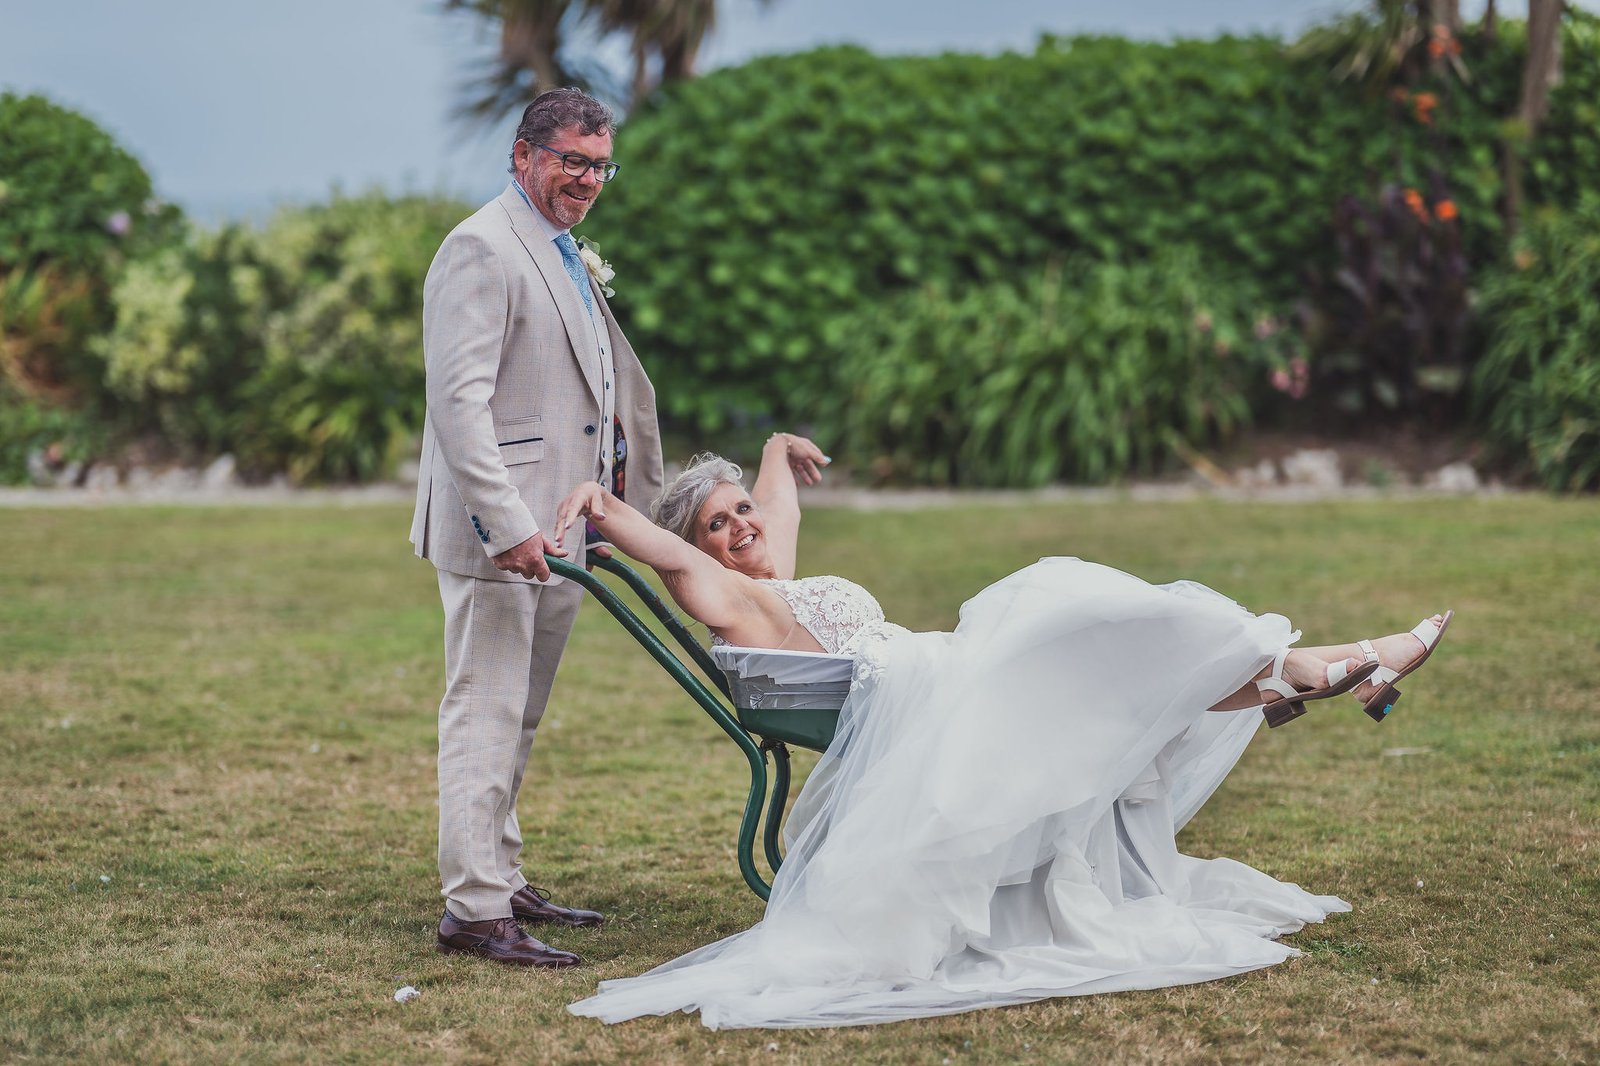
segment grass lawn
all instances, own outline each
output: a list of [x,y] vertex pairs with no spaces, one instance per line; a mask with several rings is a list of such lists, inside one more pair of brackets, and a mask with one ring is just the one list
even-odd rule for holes
[[[629,975],[753,923],[762,908],[737,875],[732,846],[746,780],[742,755],[594,603],[586,606],[560,675],[520,804],[533,882],[612,916],[604,930],[550,934],[590,962],[574,972],[519,971],[431,951],[440,906],[435,869],[435,714],[442,678],[441,615],[431,567],[409,556],[406,510],[394,507],[0,510],[0,788],[0,1058],[9,1061],[1013,1063],[1375,1061],[1600,1062],[1600,501],[1517,497],[1297,505],[1200,502],[1059,504],[867,514],[824,510],[809,516],[800,572],[842,572],[877,591],[891,618],[915,628],[951,628],[959,604],[986,583],[1044,554],[1079,554],[1160,582],[1190,576],[1259,609],[1286,612],[1315,644],[1404,629],[1447,606],[1459,613],[1445,644],[1381,728],[1342,702],[1260,737],[1179,844],[1193,855],[1227,855],[1355,906],[1290,938],[1306,955],[1270,970],[1197,986],[1071,999],[868,1029],[709,1033],[690,1015],[606,1027],[563,1011],[603,978]],[[402,1006],[391,995],[406,983],[424,994]]]

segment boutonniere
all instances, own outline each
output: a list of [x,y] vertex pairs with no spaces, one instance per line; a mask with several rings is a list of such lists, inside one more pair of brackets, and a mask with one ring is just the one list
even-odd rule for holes
[[615,297],[615,292],[609,284],[615,275],[615,269],[603,259],[596,244],[588,239],[580,238],[577,242],[579,257],[590,275],[598,285],[606,298]]

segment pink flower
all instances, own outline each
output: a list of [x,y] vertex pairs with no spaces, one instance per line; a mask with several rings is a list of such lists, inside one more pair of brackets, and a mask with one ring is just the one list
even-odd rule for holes
[[106,230],[114,236],[121,237],[128,233],[131,226],[131,219],[129,213],[125,211],[117,211],[108,218],[105,223]]
[[1269,338],[1277,333],[1279,329],[1278,319],[1271,315],[1266,315],[1255,322],[1253,330],[1256,339],[1264,340]]
[[1291,378],[1289,372],[1282,367],[1273,371],[1270,377],[1271,386],[1281,392],[1289,392],[1291,387]]
[[1304,357],[1296,356],[1290,361],[1289,374],[1290,381],[1287,391],[1291,397],[1297,399],[1301,398],[1307,393],[1309,386],[1309,367]]

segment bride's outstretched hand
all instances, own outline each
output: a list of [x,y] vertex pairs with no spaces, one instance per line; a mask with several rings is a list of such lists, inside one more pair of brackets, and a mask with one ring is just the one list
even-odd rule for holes
[[821,468],[830,464],[832,460],[810,439],[791,433],[781,433],[776,436],[784,440],[786,448],[786,460],[798,482],[809,486],[819,483],[822,477]]
[[567,530],[581,518],[587,517],[599,524],[605,521],[604,504],[605,491],[599,483],[591,481],[579,485],[559,504],[557,511],[557,542],[564,546]]

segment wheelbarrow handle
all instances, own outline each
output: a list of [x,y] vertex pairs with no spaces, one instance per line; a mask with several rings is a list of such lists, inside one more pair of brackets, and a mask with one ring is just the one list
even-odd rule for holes
[[593,557],[593,565],[619,577],[661,622],[723,695],[731,700],[732,694],[726,677],[676,614],[666,604],[639,572],[614,557],[597,557]]
[[[738,856],[741,872],[749,886],[764,900],[770,896],[770,886],[760,875],[754,863],[753,844],[760,824],[763,802],[767,797],[767,771],[765,753],[717,697],[608,586],[587,569],[547,553],[546,558],[552,574],[577,583],[596,598],[743,751],[750,766],[751,784],[740,826]],[[638,592],[643,579],[624,564],[611,560],[596,559],[596,564],[616,573]],[[775,853],[775,835],[769,832],[767,846],[769,857]],[[683,628],[675,618],[667,625]],[[709,677],[721,677],[713,666]],[[659,616],[667,609],[651,607]],[[647,603],[656,598],[651,590]],[[782,771],[787,783],[787,766]]]

